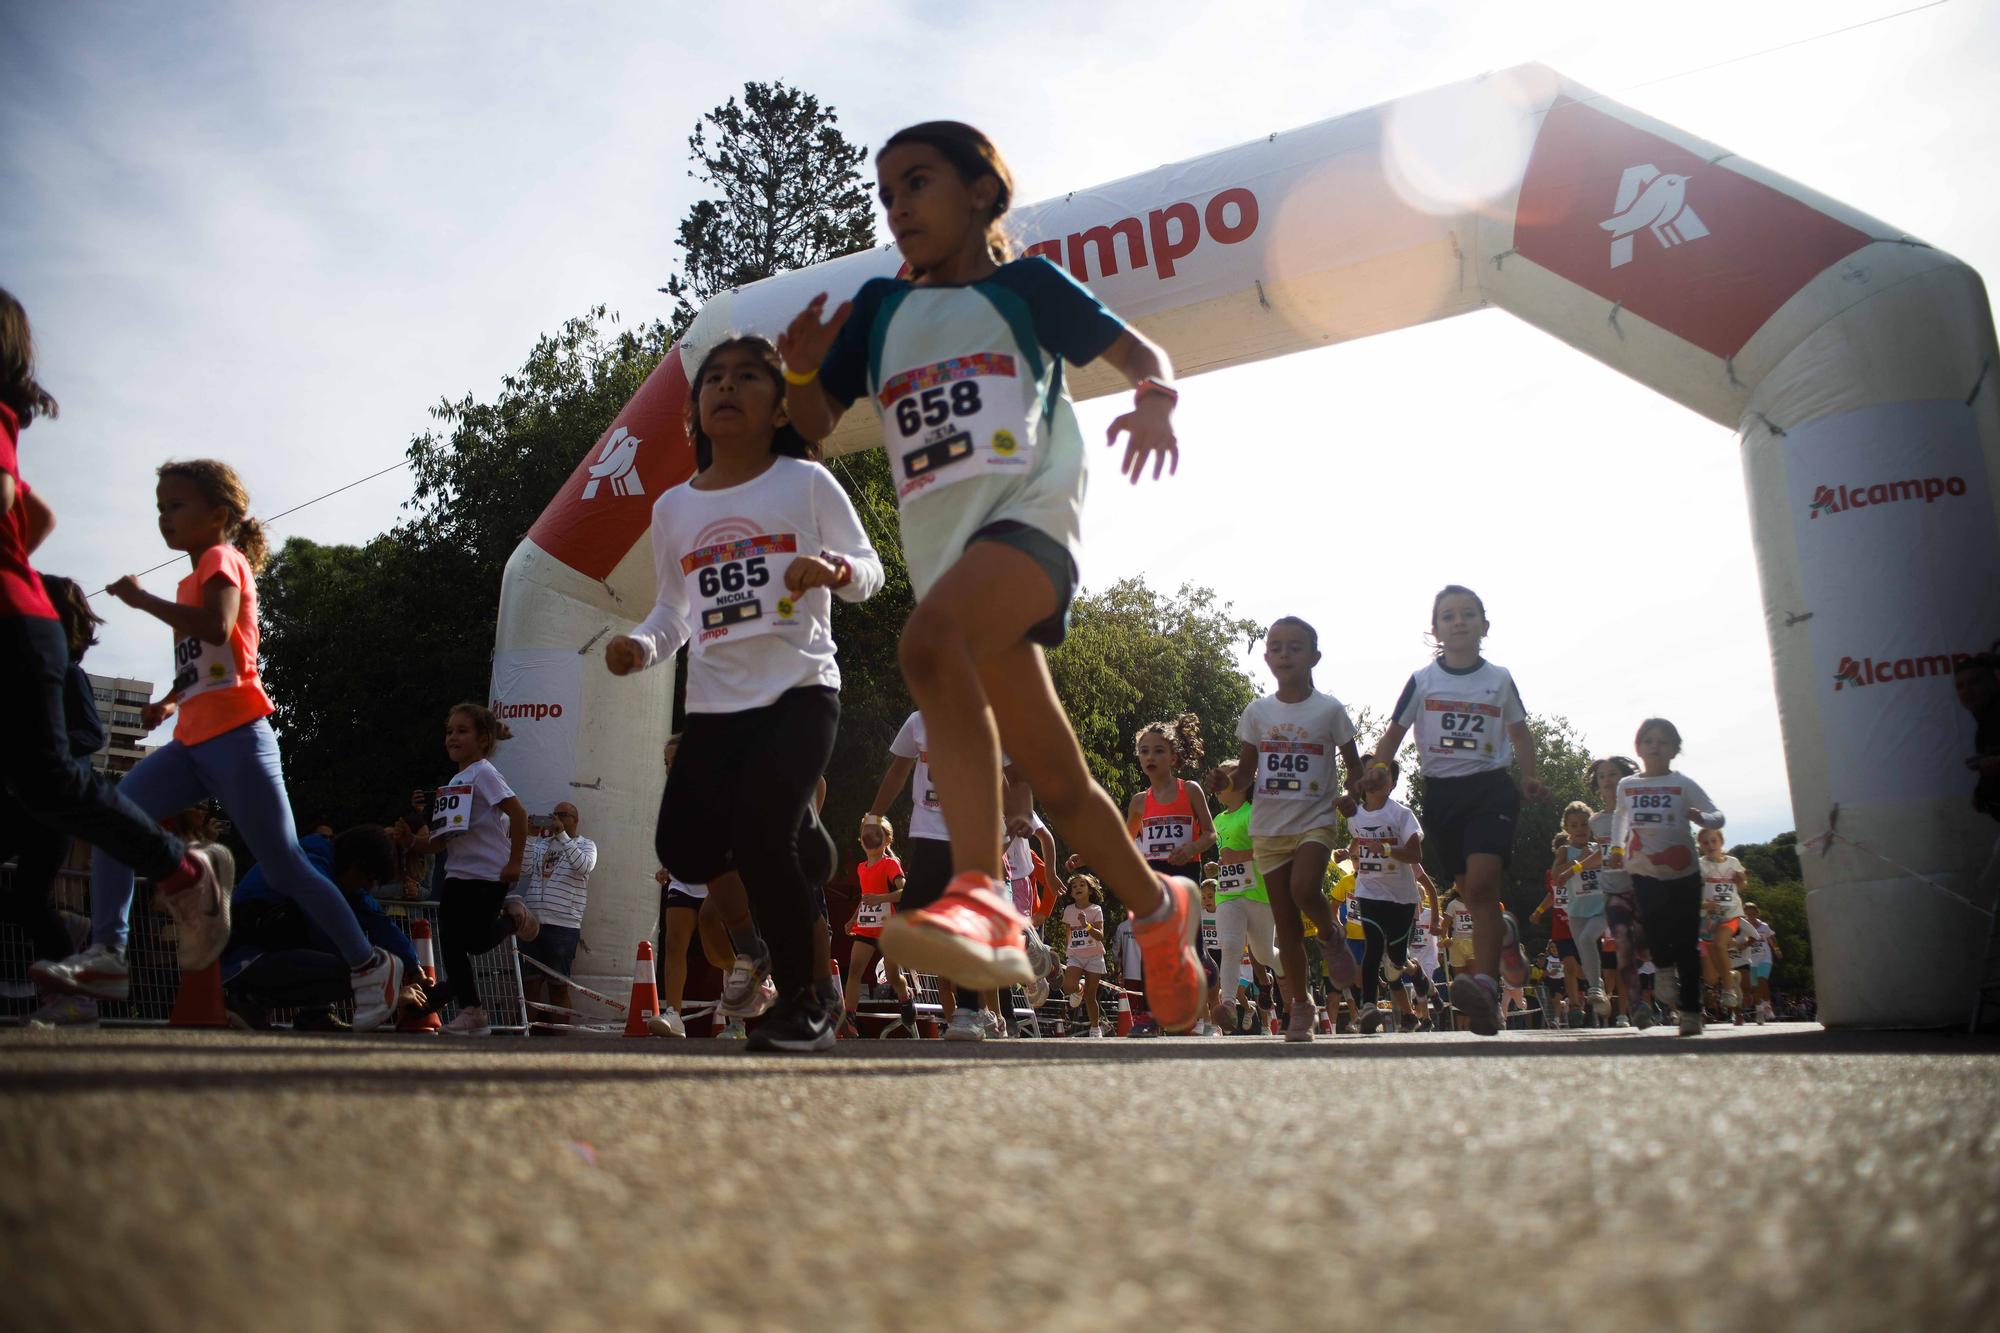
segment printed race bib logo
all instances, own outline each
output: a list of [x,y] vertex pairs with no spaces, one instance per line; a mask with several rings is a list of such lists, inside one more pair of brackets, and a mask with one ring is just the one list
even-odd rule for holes
[[794,614],[795,604],[789,597],[782,597],[775,606],[779,616],[789,618]]
[[1664,250],[1709,235],[1708,229],[1686,200],[1689,176],[1661,173],[1650,162],[1627,168],[1620,181],[1613,206],[1614,216],[1598,224],[1614,236],[1610,244],[1610,268],[1617,269],[1633,261],[1634,236],[1643,229],[1651,232]]
[[996,453],[1006,456],[1011,456],[1018,450],[1018,443],[1013,434],[1005,430],[995,431],[992,441],[992,447]]

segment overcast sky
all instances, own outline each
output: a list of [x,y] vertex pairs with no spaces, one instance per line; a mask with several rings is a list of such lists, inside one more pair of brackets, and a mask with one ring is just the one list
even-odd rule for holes
[[[153,4],[0,6],[5,209],[0,209],[0,280],[27,305],[63,416],[24,437],[23,470],[60,515],[39,567],[102,584],[167,558],[152,522],[151,468],[169,456],[216,455],[240,467],[261,513],[273,513],[397,461],[441,397],[491,397],[541,333],[600,302],[634,320],[664,315],[676,222],[695,197],[684,144],[696,118],[753,79],[790,81],[835,106],[850,137],[871,147],[905,122],[950,116],[985,127],[1009,159],[1027,202],[1532,59],[1922,237],[1990,274],[2000,258],[2000,28],[1993,4],[1963,0],[1700,73],[1683,72],[1909,7],[1895,2],[1681,3],[1664,6],[1430,4],[1024,4],[946,12],[936,5]],[[1596,750],[1626,750],[1641,716],[1670,715],[1688,738],[1684,764],[1724,805],[1740,838],[1793,827],[1734,436],[1509,317],[1488,312],[1190,381],[1179,419],[1185,462],[1173,483],[1129,492],[1103,457],[1086,522],[1089,587],[1127,575],[1211,584],[1251,618],[1301,613],[1324,630],[1320,688],[1383,712],[1422,655],[1431,592],[1453,580],[1482,591],[1494,624],[1488,655],[1513,669],[1532,710],[1569,716]],[[410,485],[395,472],[284,521],[275,535],[358,542],[394,523]],[[160,681],[169,673],[169,637],[158,624],[107,600],[110,623],[90,667]],[[1616,594],[1620,548],[1670,541],[1696,575],[1641,602]],[[1493,524],[1456,530],[1426,516],[1426,476],[1479,477]],[[1224,538],[1261,527],[1315,538],[1259,558]],[[1335,544],[1336,521],[1358,511],[1383,541],[1366,552]],[[1108,399],[1081,407],[1088,437],[1116,410]],[[146,580],[168,596],[179,569]]]

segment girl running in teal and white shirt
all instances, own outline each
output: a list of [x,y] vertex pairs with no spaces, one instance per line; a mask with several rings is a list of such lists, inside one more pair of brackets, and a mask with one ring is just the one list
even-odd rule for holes
[[1077,581],[1084,471],[1082,438],[1063,386],[1063,365],[1107,361],[1138,390],[1133,410],[1113,421],[1109,437],[1128,436],[1123,469],[1136,483],[1150,461],[1155,477],[1179,456],[1170,418],[1177,396],[1166,356],[1044,258],[1012,260],[1000,222],[1012,199],[1012,175],[987,137],[968,125],[939,120],[893,134],[875,158],[881,203],[912,277],[872,280],[823,322],[824,293],[796,317],[780,342],[799,429],[821,440],[864,394],[881,418],[900,500],[902,540],[918,604],[902,633],[902,671],[928,727],[937,789],[949,816],[955,877],[937,902],[904,902],[882,937],[888,956],[982,989],[1034,980],[1022,938],[1027,922],[994,889],[1001,871],[1003,739],[1048,816],[1132,913],[1155,1014],[1169,1031],[1186,1031],[1202,1016],[1205,978],[1189,939],[1197,898],[1193,882],[1149,870],[1106,793],[1093,781],[1043,660],[1043,648],[1061,643]]

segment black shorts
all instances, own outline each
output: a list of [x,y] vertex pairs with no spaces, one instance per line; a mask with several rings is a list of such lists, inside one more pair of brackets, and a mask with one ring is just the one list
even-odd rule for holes
[[661,913],[673,910],[688,910],[700,912],[707,898],[690,895],[675,887],[667,886],[661,889]]
[[1046,575],[1056,596],[1056,609],[1052,615],[1028,629],[1024,637],[1030,642],[1049,648],[1059,646],[1066,638],[1070,608],[1079,584],[1079,571],[1066,546],[1048,534],[1016,520],[998,520],[979,529],[968,542],[993,541],[1010,546],[1030,556]]
[[1558,938],[1553,940],[1557,953],[1560,958],[1575,960],[1581,959],[1574,938]]
[[1465,777],[1425,778],[1422,824],[1425,842],[1439,849],[1444,874],[1451,879],[1463,874],[1471,854],[1498,855],[1504,868],[1511,861],[1521,795],[1508,772],[1498,769]]
[[928,906],[940,899],[953,877],[953,862],[950,843],[946,840],[923,837],[912,837],[898,846],[898,858],[904,870],[905,888],[896,910],[905,912]]
[[799,875],[816,895],[826,882],[815,877],[833,857],[825,838],[811,812],[811,797],[832,753],[840,713],[838,692],[820,685],[791,688],[767,706],[731,713],[688,713],[676,761],[668,775],[654,840],[659,862],[685,883],[708,883],[736,868],[733,846],[739,842],[760,847],[790,838]]

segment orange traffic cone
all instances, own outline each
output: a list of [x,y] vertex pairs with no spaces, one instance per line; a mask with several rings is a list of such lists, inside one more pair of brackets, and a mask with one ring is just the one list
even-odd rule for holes
[[1116,1027],[1117,1035],[1121,1037],[1128,1036],[1133,1025],[1132,1009],[1129,995],[1121,993],[1118,1006]]
[[206,968],[181,973],[169,1026],[179,1028],[228,1027],[228,1018],[223,999],[219,962]]
[[[434,991],[437,986],[434,945],[434,931],[429,921],[420,917],[411,924],[409,935],[417,956],[427,991]],[[417,1015],[405,1015],[397,1024],[398,1032],[441,1033],[442,1023],[436,1012]]]
[[628,1020],[624,1035],[629,1038],[650,1036],[645,1021],[656,1016],[660,1007],[654,969],[654,951],[651,941],[643,939],[638,944],[631,998],[628,1007]]

